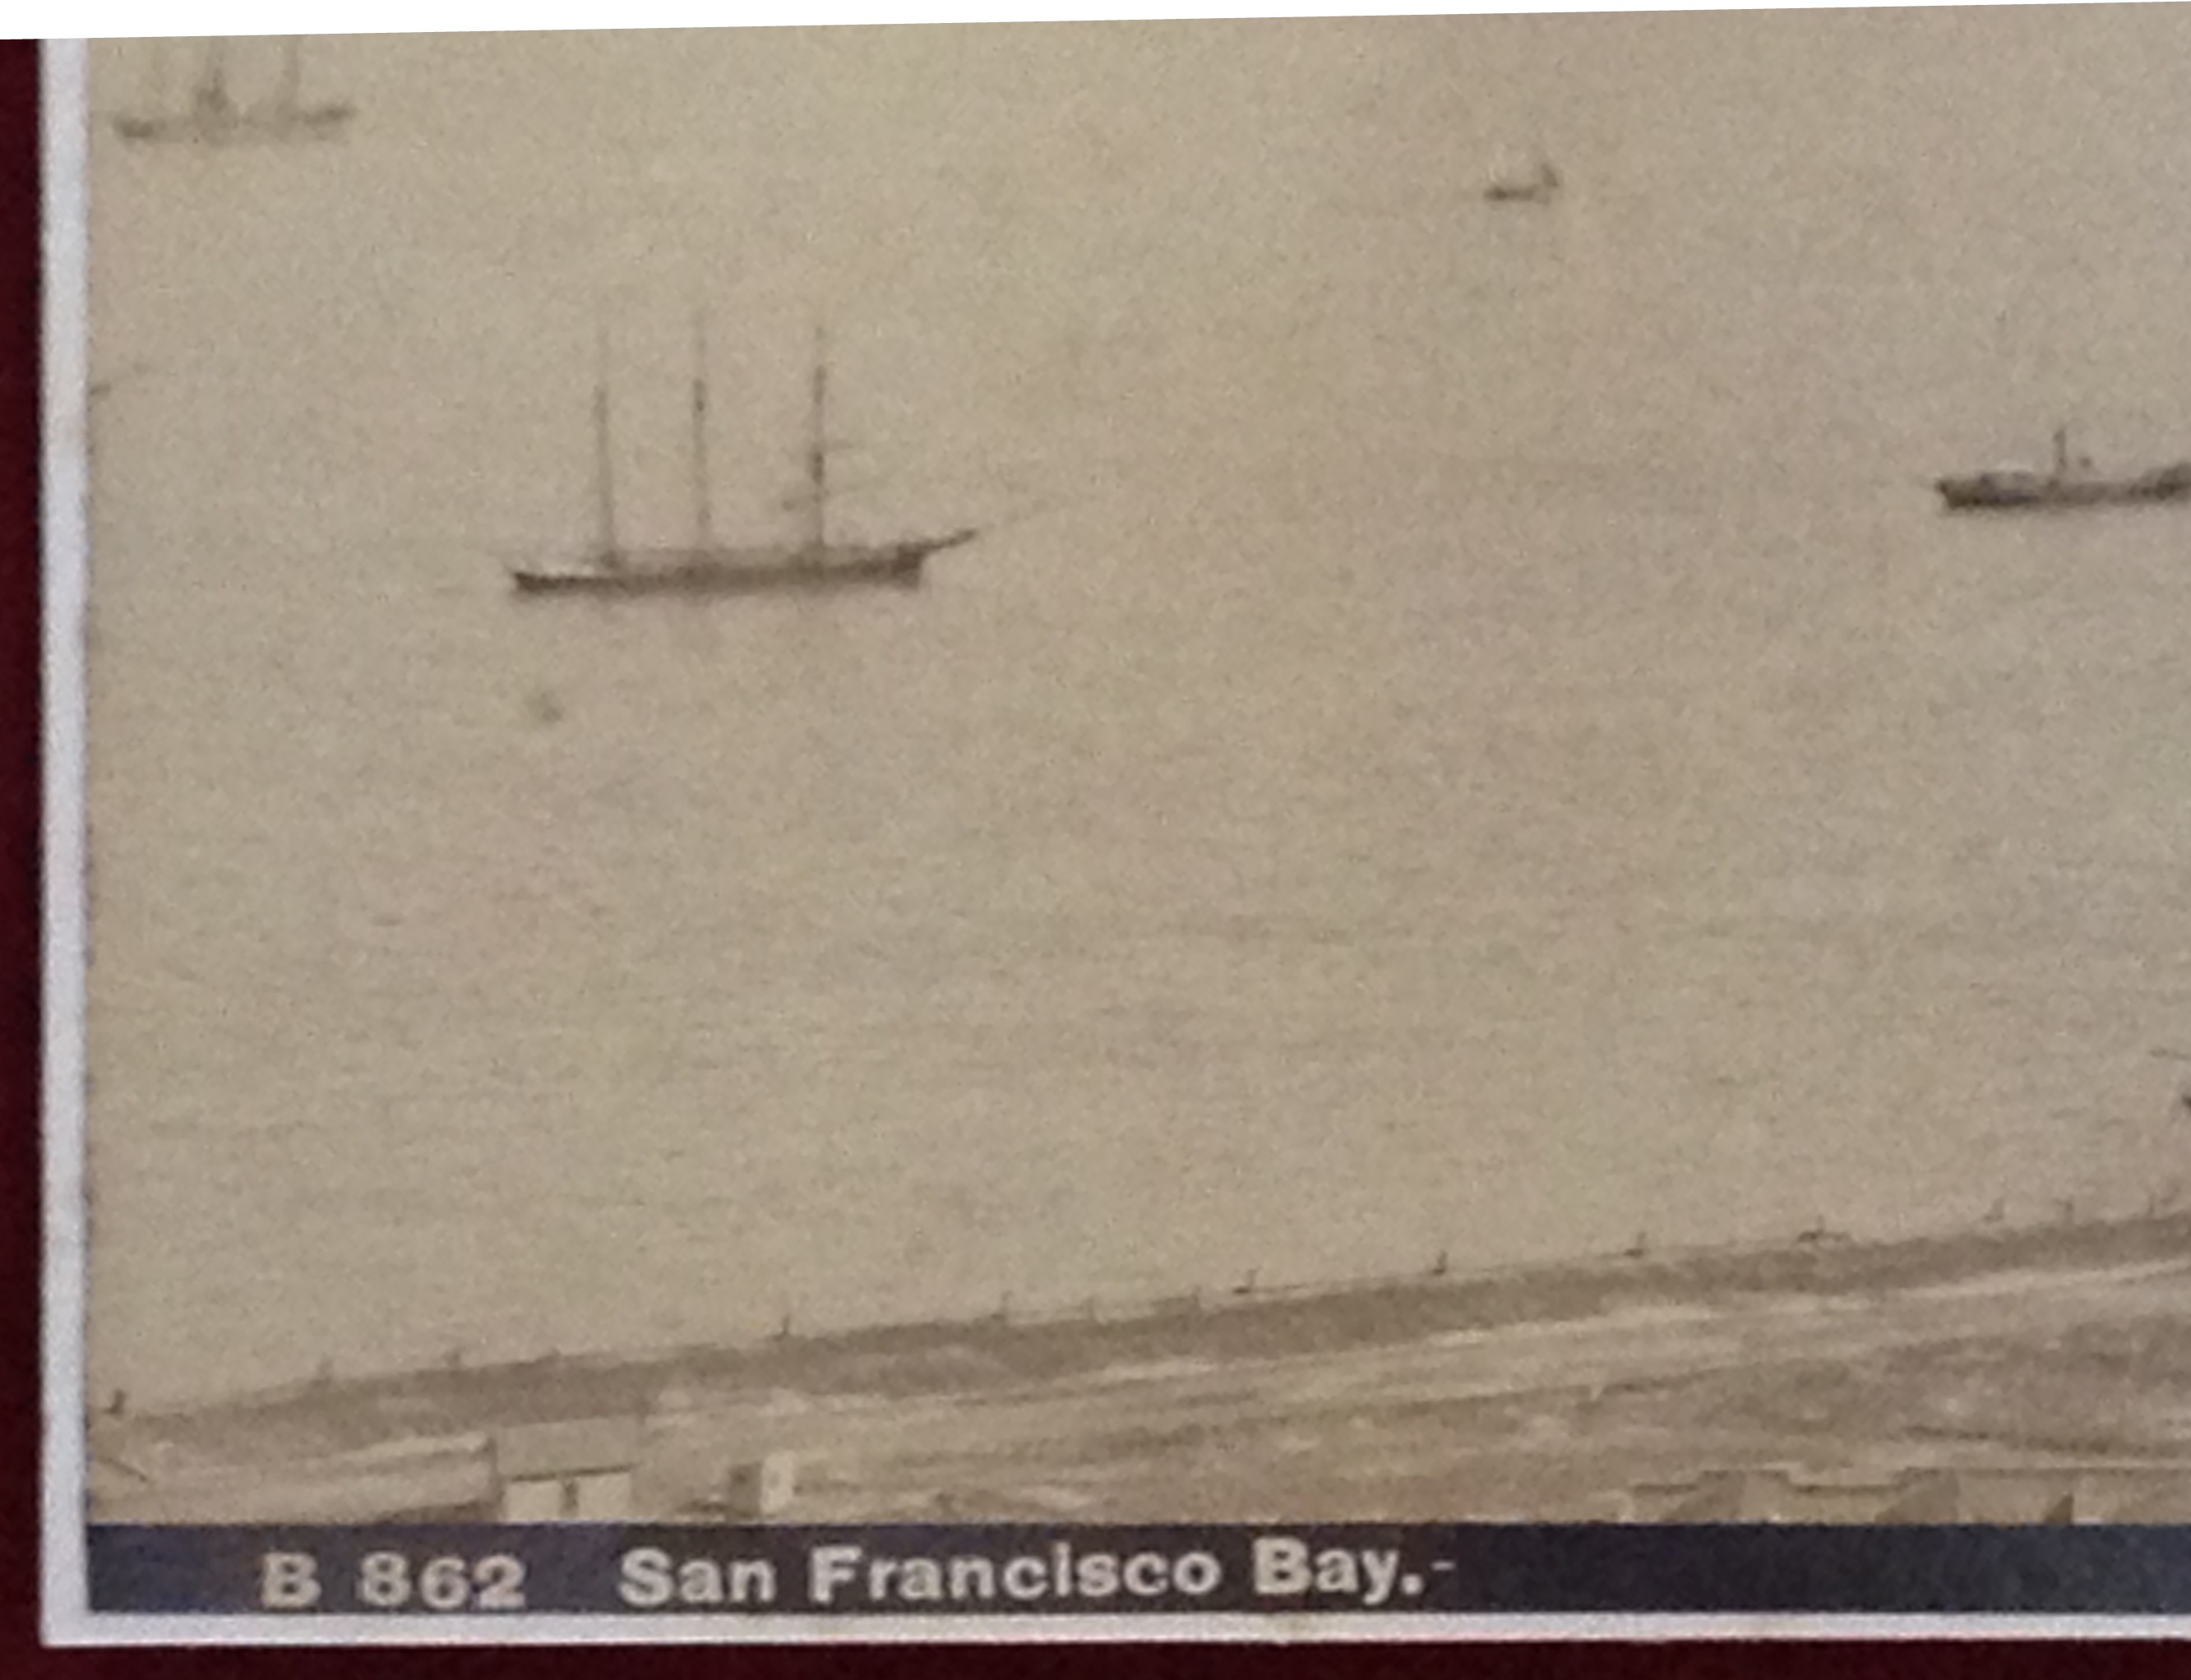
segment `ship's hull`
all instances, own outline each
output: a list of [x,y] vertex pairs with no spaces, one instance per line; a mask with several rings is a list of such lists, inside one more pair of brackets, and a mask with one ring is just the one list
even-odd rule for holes
[[765,550],[674,553],[614,568],[599,566],[569,570],[518,570],[511,573],[514,588],[527,597],[574,596],[612,599],[655,596],[709,597],[777,593],[806,594],[876,587],[919,587],[926,560],[936,552],[972,540],[969,531],[941,538],[867,548],[835,548],[824,551]]
[[2191,463],[2180,463],[2127,479],[2066,479],[2034,474],[1992,473],[1938,480],[1936,487],[1948,509],[1954,511],[2016,511],[2077,508],[2173,502],[2191,499]]
[[356,112],[348,105],[332,105],[269,115],[242,111],[219,116],[193,113],[162,117],[122,116],[114,121],[115,131],[125,140],[141,143],[185,143],[217,146],[266,145],[336,139],[345,132]]

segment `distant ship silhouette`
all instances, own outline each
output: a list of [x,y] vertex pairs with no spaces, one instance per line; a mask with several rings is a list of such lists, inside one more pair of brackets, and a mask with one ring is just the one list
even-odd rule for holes
[[2096,473],[2089,459],[2071,454],[2066,427],[2054,432],[2052,466],[2047,472],[2014,467],[1938,480],[1935,487],[1949,510],[2024,510],[2172,501],[2191,497],[2191,462],[2179,462],[2135,474],[2113,477]]
[[219,146],[289,143],[330,139],[344,133],[356,115],[354,105],[344,101],[305,102],[302,96],[302,47],[297,37],[284,41],[282,73],[271,97],[261,102],[239,104],[229,88],[228,41],[217,38],[207,43],[199,73],[185,104],[178,111],[162,110],[166,101],[156,85],[145,110],[116,116],[112,126],[124,140],[141,144],[191,144]]
[[1483,195],[1489,201],[1542,205],[1551,203],[1564,185],[1560,172],[1541,151],[1525,165],[1510,157],[1495,163]]

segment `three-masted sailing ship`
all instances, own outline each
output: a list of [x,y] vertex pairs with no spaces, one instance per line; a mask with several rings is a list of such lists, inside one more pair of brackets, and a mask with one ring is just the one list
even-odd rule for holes
[[817,329],[805,460],[806,485],[787,504],[804,516],[805,531],[795,540],[770,543],[720,543],[714,534],[709,491],[709,407],[704,319],[696,315],[691,408],[694,536],[687,547],[636,548],[619,540],[612,463],[611,413],[605,343],[594,398],[595,502],[598,524],[595,545],[579,565],[559,569],[515,568],[512,583],[521,594],[617,598],[667,594],[713,595],[828,590],[870,586],[916,587],[929,557],[975,540],[976,528],[874,542],[849,542],[832,531],[829,520],[828,375],[825,335]]
[[331,139],[344,133],[356,114],[353,105],[339,100],[307,101],[303,94],[302,43],[295,37],[283,41],[281,69],[273,90],[265,99],[241,101],[231,89],[229,40],[217,38],[206,42],[197,75],[179,109],[170,109],[162,85],[164,54],[155,59],[155,85],[145,110],[116,116],[113,128],[124,140],[138,143],[184,143],[212,145],[259,145]]

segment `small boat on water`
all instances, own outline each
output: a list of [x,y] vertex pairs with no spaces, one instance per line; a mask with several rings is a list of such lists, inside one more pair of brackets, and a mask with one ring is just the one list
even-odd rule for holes
[[721,545],[714,538],[709,493],[705,323],[696,316],[691,406],[694,541],[686,547],[646,549],[628,548],[618,540],[612,460],[609,397],[605,353],[595,396],[595,485],[599,525],[596,543],[582,562],[568,567],[513,569],[512,585],[521,595],[620,598],[669,595],[712,596],[775,593],[818,593],[878,586],[917,587],[930,556],[976,540],[974,527],[870,542],[848,542],[831,533],[827,510],[830,494],[826,412],[828,384],[825,338],[817,329],[811,394],[806,486],[787,504],[805,514],[805,531],[794,541]]
[[1512,158],[1502,159],[1494,165],[1483,195],[1488,201],[1499,203],[1548,204],[1559,194],[1563,184],[1560,172],[1541,151],[1526,163]]
[[2110,475],[2099,473],[2086,457],[2071,454],[2066,428],[2054,434],[2054,456],[2051,468],[2008,468],[1938,480],[1935,487],[1949,511],[2017,511],[2168,502],[2191,498],[2191,461],[2182,461],[2127,474]]
[[346,101],[306,102],[302,94],[302,43],[293,37],[283,42],[281,74],[272,94],[266,99],[248,104],[237,99],[230,89],[227,41],[216,39],[207,43],[199,74],[183,107],[169,111],[157,74],[166,60],[156,60],[155,84],[142,111],[117,116],[112,126],[122,139],[137,144],[191,144],[216,146],[278,144],[332,139],[344,133],[356,114],[354,106]]

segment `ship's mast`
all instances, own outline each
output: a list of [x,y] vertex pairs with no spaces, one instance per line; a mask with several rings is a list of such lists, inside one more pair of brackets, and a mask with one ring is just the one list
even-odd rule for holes
[[145,113],[147,117],[156,117],[166,114],[169,107],[170,58],[168,42],[156,40],[151,43],[152,52],[148,64],[145,101]]
[[283,46],[282,72],[276,102],[276,111],[284,117],[293,118],[299,112],[301,95],[301,44],[299,37],[285,37]]
[[617,540],[611,439],[611,416],[608,377],[608,337],[606,321],[597,323],[597,375],[594,403],[596,469],[598,563],[606,570],[620,570],[622,560]]
[[828,457],[826,411],[828,382],[826,330],[817,325],[815,331],[815,355],[812,376],[808,458],[809,497],[809,548],[818,559],[826,547],[828,530],[826,512]]
[[704,307],[696,306],[693,315],[694,363],[691,393],[692,458],[695,545],[699,551],[710,550],[714,542],[710,502],[708,438],[708,343]]
[[231,107],[227,85],[227,41],[224,38],[216,38],[208,43],[200,78],[195,92],[195,100],[201,112],[225,116]]

